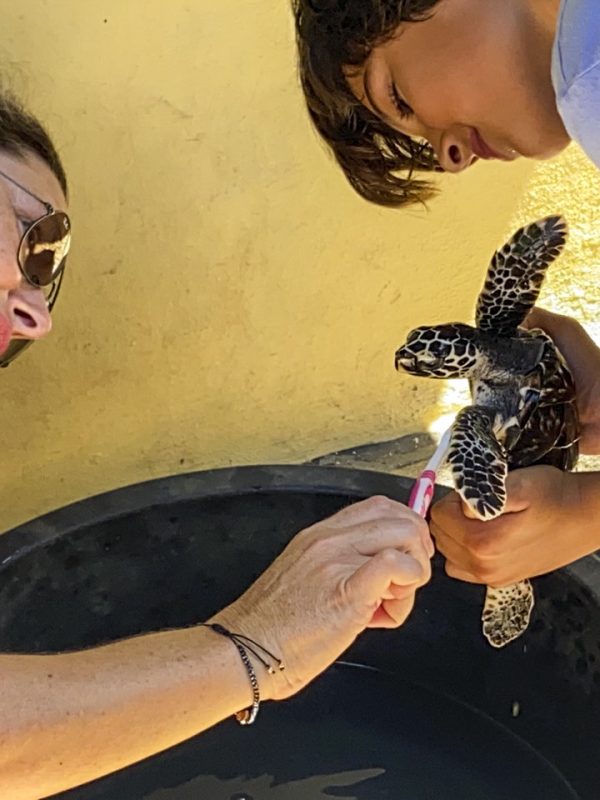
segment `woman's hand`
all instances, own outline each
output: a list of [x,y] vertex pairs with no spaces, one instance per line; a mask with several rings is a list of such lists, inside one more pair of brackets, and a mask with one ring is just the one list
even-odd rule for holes
[[433,547],[426,522],[406,507],[385,497],[374,497],[350,506],[298,534],[275,561],[241,598],[213,618],[229,629],[255,639],[284,661],[286,670],[272,677],[263,672],[259,677],[261,692],[266,698],[281,699],[294,694],[326,668],[367,628],[396,628],[405,621],[413,607],[416,591],[430,579]]

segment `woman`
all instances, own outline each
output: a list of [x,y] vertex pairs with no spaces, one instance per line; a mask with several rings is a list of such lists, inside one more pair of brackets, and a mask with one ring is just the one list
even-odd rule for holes
[[[298,534],[274,563],[244,595],[205,625],[142,636],[83,651],[51,655],[0,654],[0,796],[14,800],[36,800],[107,774],[175,744],[250,706],[254,716],[261,700],[279,700],[293,695],[333,662],[365,628],[393,628],[402,624],[412,609],[416,590],[429,580],[433,548],[426,524],[405,507],[389,499],[376,497],[354,505]],[[53,145],[40,124],[13,99],[0,97],[0,354],[10,346],[40,338],[51,331],[49,304],[54,301],[64,269],[70,238],[65,175]],[[258,652],[273,665],[286,667],[270,672],[254,653]],[[243,710],[241,722],[252,721]]]
[[70,225],[66,212],[67,181],[60,160],[52,143],[38,121],[30,115],[9,95],[0,96],[0,235],[1,272],[0,299],[0,364],[5,367],[22,351],[27,343],[47,335],[51,328],[50,309],[56,299],[70,242]]

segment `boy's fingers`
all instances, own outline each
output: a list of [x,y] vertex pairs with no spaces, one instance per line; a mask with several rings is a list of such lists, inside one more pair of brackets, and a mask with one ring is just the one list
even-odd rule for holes
[[452,539],[458,544],[464,546],[467,539],[477,535],[483,531],[482,526],[493,524],[493,522],[483,522],[477,519],[467,519],[463,513],[461,497],[453,492],[449,497],[442,500],[432,508],[431,523],[431,531],[438,542],[441,534],[445,534],[446,539]]
[[471,573],[455,565],[453,562],[447,561],[445,567],[446,572],[449,577],[468,583],[479,584],[484,583]]
[[434,527],[434,533],[438,550],[440,551],[445,558],[458,564],[468,564],[469,552],[463,545],[458,543],[444,532]]
[[461,499],[461,509],[464,516],[469,519],[478,519],[477,515],[472,509],[465,501]]

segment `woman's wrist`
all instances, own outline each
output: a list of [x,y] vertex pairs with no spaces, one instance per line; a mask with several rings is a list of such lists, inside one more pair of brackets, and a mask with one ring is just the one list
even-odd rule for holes
[[[261,702],[280,698],[284,695],[283,688],[288,686],[285,669],[280,669],[280,662],[284,667],[282,653],[276,652],[277,646],[263,631],[262,626],[253,625],[249,617],[245,615],[233,604],[211,618],[206,624],[222,626],[228,633],[244,637],[240,641],[250,661],[257,682]],[[213,635],[222,639],[245,676],[245,683],[248,690],[246,707],[251,707],[253,699],[253,691],[249,672],[234,641],[227,637],[213,631]],[[253,644],[249,645],[244,639],[249,639]]]
[[[224,689],[223,695],[228,698],[228,714],[232,716],[252,707],[254,699],[254,693],[249,672],[234,642],[209,627],[203,626],[196,626],[198,641],[201,646],[200,659],[202,664],[210,664],[211,670],[216,670],[220,677],[220,682]],[[263,693],[263,687],[267,684],[259,666],[255,667],[253,662],[253,668],[259,687],[261,700],[269,699]]]

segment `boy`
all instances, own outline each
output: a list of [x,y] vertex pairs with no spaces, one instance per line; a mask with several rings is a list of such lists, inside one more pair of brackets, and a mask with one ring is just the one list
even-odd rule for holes
[[[575,140],[600,168],[600,16],[597,0],[373,0],[294,0],[301,79],[311,120],[330,148],[354,189],[370,202],[397,207],[427,199],[434,192],[424,173],[439,170],[457,173],[481,159],[550,158]],[[465,518],[457,495],[450,495],[433,509],[431,528],[441,552],[447,557],[447,573],[463,580],[500,586],[547,572],[600,548],[600,524],[591,521],[600,519],[600,473],[565,474],[549,467],[534,467],[509,474],[506,514],[486,524]],[[600,455],[600,350],[575,321],[535,308],[527,323],[547,330],[567,358],[575,376],[583,430],[581,451]]]
[[369,201],[389,205],[401,205],[426,198],[432,189],[419,173],[439,169],[457,173],[480,159],[548,158],[558,153],[574,138],[600,167],[600,15],[594,0],[527,0],[409,0],[294,0],[301,79],[311,119],[335,156],[353,187]]

